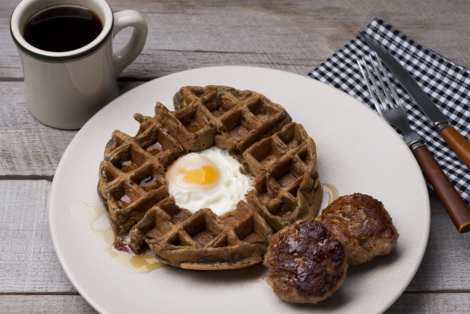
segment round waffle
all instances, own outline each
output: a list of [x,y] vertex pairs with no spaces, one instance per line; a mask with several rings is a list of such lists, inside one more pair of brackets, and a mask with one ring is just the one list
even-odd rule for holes
[[[322,191],[316,167],[316,149],[314,141],[309,137],[302,126],[293,122],[284,108],[258,93],[250,91],[240,91],[226,86],[207,86],[203,87],[182,87],[174,97],[175,111],[171,112],[162,103],[157,103],[154,117],[144,117],[140,113],[133,116],[141,125],[135,138],[115,130],[105,149],[104,160],[100,165],[98,194],[106,210],[112,227],[118,236],[129,232],[131,249],[138,254],[145,241],[161,261],[176,267],[201,270],[234,269],[250,266],[262,261],[272,234],[299,219],[311,219],[316,215],[321,199]],[[254,177],[252,190],[247,192],[247,202],[239,201],[236,209],[221,216],[214,214],[210,208],[201,209],[194,214],[176,205],[174,198],[168,192],[165,171],[174,160],[187,153],[201,151],[213,145],[225,150],[242,164],[244,174]]]

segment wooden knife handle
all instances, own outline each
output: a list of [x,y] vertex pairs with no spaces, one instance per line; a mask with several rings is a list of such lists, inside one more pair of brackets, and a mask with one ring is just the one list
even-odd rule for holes
[[464,163],[470,170],[470,144],[453,126],[449,126],[444,128],[440,132],[440,134],[450,147]]
[[457,229],[460,233],[464,233],[470,231],[470,210],[452,184],[442,170],[426,146],[420,146],[413,151],[414,154],[421,168],[431,183],[447,211]]

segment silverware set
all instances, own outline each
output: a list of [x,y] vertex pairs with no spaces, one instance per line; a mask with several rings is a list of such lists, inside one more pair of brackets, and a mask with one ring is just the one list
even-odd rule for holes
[[414,80],[411,76],[392,55],[367,35],[360,33],[361,38],[363,38],[375,52],[374,56],[369,55],[369,66],[363,57],[362,62],[357,61],[374,104],[378,112],[387,122],[401,131],[407,144],[413,153],[421,168],[433,187],[443,204],[457,229],[461,234],[470,231],[470,210],[455,188],[444,173],[439,165],[427,148],[423,139],[410,128],[406,112],[389,79],[382,62],[386,65],[412,97],[420,106],[439,131],[443,138],[470,170],[470,143],[448,123],[447,119]]

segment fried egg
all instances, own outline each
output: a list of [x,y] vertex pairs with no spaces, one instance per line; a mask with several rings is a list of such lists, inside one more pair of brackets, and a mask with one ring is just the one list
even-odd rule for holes
[[241,164],[228,154],[229,153],[216,147],[212,147],[198,153],[191,153],[181,157],[174,162],[169,168],[166,173],[166,179],[168,183],[169,193],[174,196],[177,205],[187,209],[193,213],[202,208],[210,208],[215,214],[220,215],[235,209],[237,204],[241,200],[247,201],[245,195],[251,186],[252,179],[240,172]]

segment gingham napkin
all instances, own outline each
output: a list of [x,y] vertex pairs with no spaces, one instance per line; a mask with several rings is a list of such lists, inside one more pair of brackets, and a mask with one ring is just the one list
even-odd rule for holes
[[[373,38],[389,50],[394,57],[398,59],[449,120],[450,124],[466,138],[470,139],[470,70],[452,62],[431,50],[419,44],[377,16],[367,27],[364,32]],[[430,121],[393,75],[389,72],[389,77],[395,86],[397,93],[406,109],[411,128],[425,140],[427,146],[440,165],[443,170],[467,204],[470,204],[470,172],[440,136]],[[307,75],[333,86],[349,94],[373,109],[373,104],[357,63],[357,60],[373,52],[363,40],[358,36]],[[432,185],[427,181],[428,189],[433,192]]]

